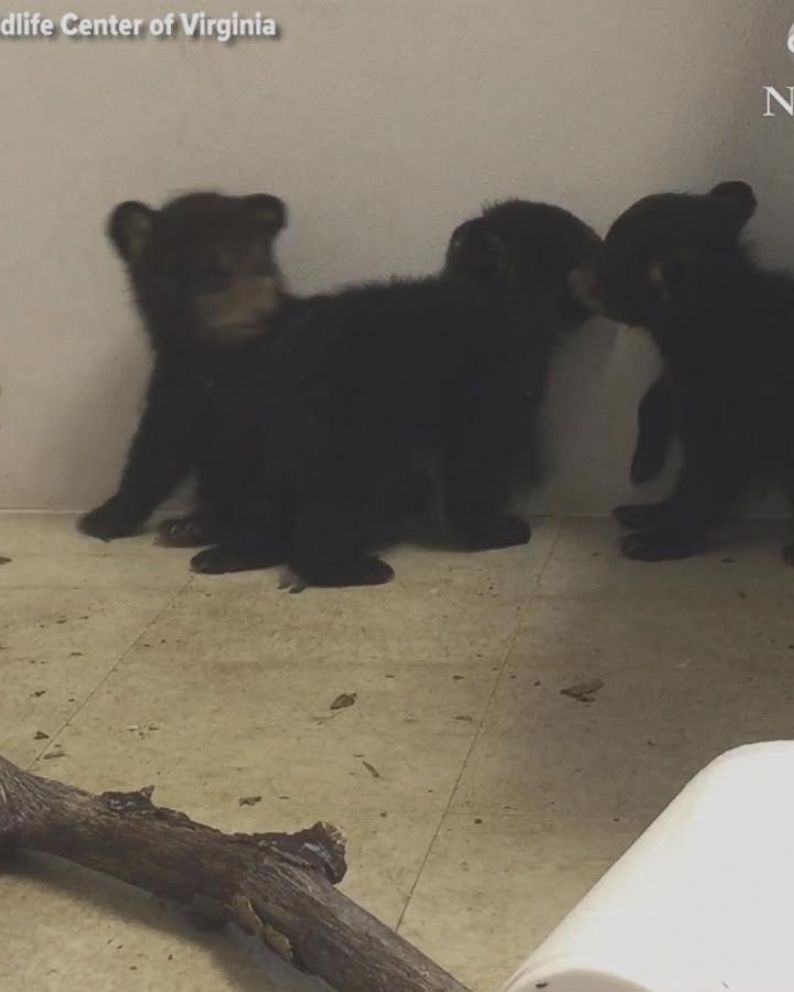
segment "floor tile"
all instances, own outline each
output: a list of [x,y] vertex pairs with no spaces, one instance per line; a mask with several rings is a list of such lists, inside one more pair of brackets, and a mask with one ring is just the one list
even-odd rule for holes
[[[410,542],[383,553],[396,570],[395,581],[380,588],[291,592],[280,569],[215,578],[188,573],[189,552],[156,548],[149,533],[107,545],[79,536],[70,516],[0,515],[0,553],[13,559],[0,567],[0,753],[39,772],[97,791],[157,786],[156,800],[224,830],[298,829],[322,818],[338,824],[349,836],[349,871],[342,890],[412,939],[476,992],[495,989],[698,769],[722,750],[753,740],[794,735],[794,574],[778,562],[786,526],[773,522],[745,524],[720,534],[706,555],[657,566],[630,563],[618,553],[614,521],[538,519],[529,546],[476,555]],[[319,986],[289,972],[243,938],[196,933],[174,909],[147,895],[45,858],[28,858],[0,876],[0,897],[16,911],[0,916],[0,986],[3,992],[109,990],[224,992],[228,989],[307,991]],[[585,703],[561,694],[561,690],[597,679],[604,684]]]
[[297,973],[232,930],[211,935],[192,926],[178,910],[149,895],[115,881],[48,858],[27,856],[0,877],[0,897],[15,910],[3,914],[1,928],[4,952],[0,957],[0,986],[5,990],[27,990],[33,988],[47,992],[79,990],[174,992],[328,992],[324,984]]
[[79,589],[59,587],[7,588],[2,591],[3,609],[0,626],[0,751],[13,760],[24,765],[47,748],[47,738],[36,739],[37,733],[53,736],[109,673],[146,628],[166,607],[172,595],[171,590],[148,591],[122,586],[111,592],[95,587]]
[[[527,623],[515,641],[454,801],[454,809],[476,812],[504,808],[544,817],[553,812],[563,826],[596,817],[625,819],[641,828],[669,801],[694,773],[724,750],[750,741],[794,737],[794,654],[780,624],[755,626],[742,601],[734,612],[692,609],[683,616],[658,604],[646,604],[645,612],[622,612],[618,600],[596,602],[539,597],[527,613]],[[595,680],[605,683],[588,704],[561,694],[562,690]]]
[[[81,555],[89,557],[102,557],[116,560],[121,557],[161,556],[173,552],[155,545],[157,524],[162,514],[157,515],[133,537],[106,542],[81,534],[77,528],[78,515],[71,513],[0,512],[0,554],[11,555],[34,555],[48,557]],[[183,552],[176,551],[177,556]]]
[[667,593],[674,596],[716,599],[728,608],[744,592],[751,592],[770,601],[784,600],[794,605],[794,571],[782,562],[780,550],[790,539],[790,527],[784,520],[746,521],[712,533],[705,552],[684,560],[652,563],[634,562],[621,555],[618,542],[622,532],[615,521],[580,518],[565,521],[539,583],[539,589],[549,594],[568,595],[607,596],[615,592],[634,598],[656,598]]
[[[183,654],[168,644],[155,643],[150,630],[57,740],[67,755],[58,762],[60,774],[77,775],[91,788],[106,788],[108,781],[135,786],[169,777],[176,795],[175,804],[190,806],[199,814],[217,816],[243,795],[311,797],[351,809],[439,813],[449,799],[494,683],[496,672],[454,671],[445,666],[408,666],[391,670],[346,660],[340,654],[327,659],[320,647],[309,661],[310,650],[294,657],[295,638],[282,637],[280,663],[265,648],[259,661],[237,661],[233,655]],[[348,708],[331,708],[345,694],[355,701]],[[305,641],[301,631],[296,636],[299,651]]]
[[533,946],[540,941],[625,850],[632,838],[622,826],[609,822],[593,823],[593,831],[547,832],[532,818],[487,813],[481,817],[454,815],[445,819],[400,931],[475,992],[489,992],[502,986]]

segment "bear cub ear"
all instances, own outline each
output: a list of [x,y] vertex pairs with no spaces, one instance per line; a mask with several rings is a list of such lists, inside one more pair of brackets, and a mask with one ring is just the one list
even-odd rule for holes
[[509,252],[506,245],[487,225],[482,217],[462,223],[453,233],[447,250],[446,265],[448,271],[472,279],[486,281],[508,273],[510,266]]
[[729,181],[720,183],[712,189],[709,195],[719,201],[729,213],[733,221],[741,228],[748,222],[755,212],[757,205],[757,200],[751,186],[744,181]]
[[135,201],[125,201],[114,208],[109,216],[106,227],[107,234],[121,258],[128,263],[136,260],[141,254],[149,241],[156,211],[141,202]]
[[244,202],[250,207],[256,220],[272,229],[274,234],[282,230],[287,225],[287,209],[285,203],[280,199],[269,194],[253,194],[244,198]]

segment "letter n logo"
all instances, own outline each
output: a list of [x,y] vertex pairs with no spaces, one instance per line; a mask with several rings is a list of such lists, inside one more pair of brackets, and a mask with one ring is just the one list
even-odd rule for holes
[[788,90],[788,99],[778,90],[774,87],[770,86],[764,86],[763,89],[766,95],[766,111],[763,117],[775,117],[776,113],[772,103],[776,104],[791,117],[794,117],[794,86],[790,86],[783,88]]

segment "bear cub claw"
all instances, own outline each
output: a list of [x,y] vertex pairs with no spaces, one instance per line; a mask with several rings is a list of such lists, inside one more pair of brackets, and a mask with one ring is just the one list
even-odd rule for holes
[[218,538],[210,524],[204,519],[198,516],[186,516],[179,518],[173,518],[163,521],[158,530],[157,543],[162,546],[177,548],[191,548],[211,544]]
[[633,530],[651,530],[657,528],[662,522],[665,510],[661,504],[630,504],[619,506],[613,509],[613,515],[622,527]]

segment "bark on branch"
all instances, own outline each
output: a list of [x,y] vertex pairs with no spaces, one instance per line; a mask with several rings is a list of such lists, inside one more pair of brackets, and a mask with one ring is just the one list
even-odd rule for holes
[[46,852],[112,876],[189,907],[204,923],[235,923],[299,969],[320,977],[339,992],[466,992],[463,986],[402,938],[334,888],[346,873],[345,839],[341,831],[323,822],[298,833],[227,834],[192,821],[183,813],[154,806],[151,787],[132,793],[106,792],[99,796],[28,773],[0,756],[0,846]]

